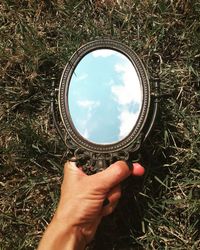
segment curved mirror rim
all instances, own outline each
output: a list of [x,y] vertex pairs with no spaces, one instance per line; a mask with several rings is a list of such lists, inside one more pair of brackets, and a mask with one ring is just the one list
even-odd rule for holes
[[[120,42],[108,39],[103,39],[101,40],[96,40],[88,43],[83,46],[75,52],[64,69],[61,78],[60,82],[58,99],[59,103],[59,108],[62,121],[68,134],[75,144],[90,151],[97,152],[113,152],[118,151],[126,147],[132,143],[138,136],[142,129],[145,123],[148,114],[150,103],[150,88],[148,79],[147,74],[143,65],[137,54],[128,47]],[[117,142],[109,144],[97,144],[86,139],[80,134],[74,126],[68,107],[68,92],[71,79],[73,73],[75,68],[81,59],[89,53],[97,49],[109,49],[117,51],[123,54],[130,60],[134,67],[139,77],[143,92],[142,106],[140,110],[140,114],[135,125],[129,134],[123,139]]]

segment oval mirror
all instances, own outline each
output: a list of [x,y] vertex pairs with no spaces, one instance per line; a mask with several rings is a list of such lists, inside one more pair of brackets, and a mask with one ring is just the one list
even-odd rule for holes
[[67,140],[71,140],[72,144],[77,148],[81,148],[87,151],[99,154],[104,153],[120,152],[120,150],[124,150],[134,143],[140,134],[143,128],[148,114],[150,102],[150,89],[148,79],[143,65],[137,55],[129,48],[121,43],[111,40],[99,40],[88,43],[75,52],[63,72],[60,83],[59,92],[59,104],[60,114],[67,133]]
[[113,49],[97,49],[83,56],[76,66],[74,70],[70,81],[68,93],[68,106],[71,119],[75,128],[81,136],[91,142],[98,144],[111,144],[119,142],[128,136],[135,126],[136,124],[141,110],[143,97],[141,81],[134,66],[127,56]]

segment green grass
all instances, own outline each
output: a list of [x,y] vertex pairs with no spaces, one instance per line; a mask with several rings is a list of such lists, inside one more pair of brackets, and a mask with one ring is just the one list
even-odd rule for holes
[[148,174],[141,180],[128,180],[124,188],[123,196],[115,213],[103,221],[89,249],[109,250],[114,249],[167,249],[194,250],[200,248],[199,232],[200,196],[200,156],[199,152],[200,144],[200,70],[200,2],[193,0],[172,1],[164,0],[159,1],[153,0],[146,1],[128,0],[113,1],[109,0],[83,1],[69,0],[49,1],[22,1],[2,0],[0,4],[0,161],[0,249],[35,249],[38,242],[56,206],[59,194],[65,150],[52,124],[50,109],[51,80],[54,73],[58,84],[63,69],[73,52],[83,44],[96,38],[109,37],[123,42],[137,52],[147,69],[151,84],[155,76],[160,78],[162,92],[171,92],[171,98],[162,98],[160,113],[153,131],[142,150],[142,162],[145,166]]

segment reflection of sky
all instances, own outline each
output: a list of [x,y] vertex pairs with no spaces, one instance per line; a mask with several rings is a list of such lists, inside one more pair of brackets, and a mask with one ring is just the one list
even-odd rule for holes
[[69,89],[69,109],[74,125],[81,135],[90,141],[101,144],[105,144],[117,142],[127,136],[132,129],[138,117],[141,105],[140,103],[142,95],[137,74],[130,61],[125,56],[118,52],[106,49],[100,49],[86,55],[78,64],[72,77]]

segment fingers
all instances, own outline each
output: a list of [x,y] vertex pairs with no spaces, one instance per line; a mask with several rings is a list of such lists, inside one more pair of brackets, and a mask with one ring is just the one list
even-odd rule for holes
[[64,180],[66,179],[70,179],[77,180],[83,176],[87,175],[77,167],[75,162],[73,162],[67,161],[64,166]]
[[[116,186],[130,175],[138,176],[142,176],[143,175],[145,170],[144,169],[139,163],[133,163],[133,168],[131,171],[127,164],[123,161],[117,161],[105,170],[94,175],[90,176],[88,176],[88,181],[92,183],[96,186],[99,186],[103,188],[106,192],[113,188],[115,186]],[[73,181],[77,181],[78,180],[84,176],[87,176],[82,170],[77,167],[75,162],[71,162],[69,161],[65,163],[64,170],[64,180],[67,179],[67,180],[72,179]]]
[[143,166],[142,166],[138,163],[133,163],[133,167],[132,174],[135,176],[142,176],[144,174],[145,170]]
[[116,207],[121,196],[121,190],[120,185],[119,185],[115,187],[108,193],[107,198],[109,200],[109,204],[103,208],[102,212],[102,216],[106,216],[112,213]]
[[95,185],[100,185],[104,187],[108,190],[116,186],[122,181],[128,177],[131,173],[127,165],[124,161],[117,161],[105,170],[94,175],[89,177],[97,184]]
[[119,184],[118,186],[117,186],[112,189],[111,190],[107,195],[107,199],[108,199],[110,203],[113,203],[119,200],[121,196],[121,188]]

